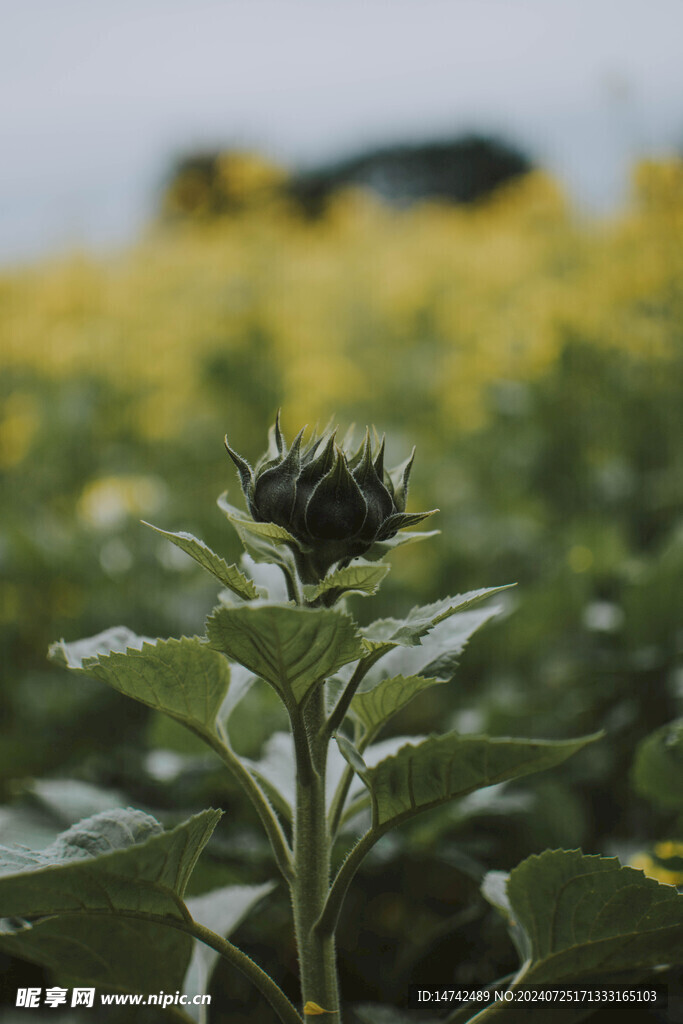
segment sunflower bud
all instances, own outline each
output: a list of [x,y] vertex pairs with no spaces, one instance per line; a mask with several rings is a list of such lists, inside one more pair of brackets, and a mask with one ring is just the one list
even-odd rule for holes
[[403,527],[414,525],[432,513],[405,513],[408,485],[414,454],[392,471],[384,469],[384,439],[372,446],[369,429],[357,451],[348,449],[352,439],[349,434],[340,444],[336,439],[336,431],[324,430],[319,436],[316,431],[304,446],[302,429],[288,448],[280,430],[279,414],[269,436],[269,448],[253,468],[225,442],[227,451],[237,468],[249,511],[254,521],[275,523],[289,531],[300,575],[305,583],[320,580],[335,563],[347,564],[352,558],[365,554],[376,542],[389,540]]

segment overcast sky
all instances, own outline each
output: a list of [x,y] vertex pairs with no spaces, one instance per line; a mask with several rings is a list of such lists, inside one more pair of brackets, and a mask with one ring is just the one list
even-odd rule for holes
[[257,147],[290,164],[309,163],[379,142],[443,137],[468,129],[493,131],[528,150],[562,176],[580,204],[605,209],[623,200],[627,163],[640,153],[663,153],[683,145],[683,0],[396,0],[0,0],[0,260],[22,259],[76,242],[115,243],[130,237],[150,208],[155,188],[174,154],[194,147],[237,144]]

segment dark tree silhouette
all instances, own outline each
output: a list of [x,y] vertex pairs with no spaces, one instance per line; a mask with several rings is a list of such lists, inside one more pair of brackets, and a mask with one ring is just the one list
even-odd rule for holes
[[428,197],[459,203],[469,203],[487,195],[504,182],[528,172],[533,167],[530,159],[508,144],[494,139],[472,134],[449,141],[438,141],[417,145],[398,145],[369,151],[337,163],[294,177],[289,186],[290,193],[308,215],[317,216],[323,213],[329,199],[339,188],[353,185],[369,188],[387,201],[398,206],[407,206]]
[[390,204],[403,208],[428,197],[454,203],[470,203],[486,196],[502,184],[531,170],[532,161],[509,143],[472,133],[457,139],[419,144],[402,144],[366,151],[349,158],[303,172],[294,172],[288,177],[272,168],[273,173],[256,174],[253,186],[247,192],[241,186],[243,176],[240,172],[246,160],[259,161],[235,150],[199,152],[180,158],[171,171],[162,196],[162,217],[214,217],[232,213],[277,196],[288,198],[306,216],[314,218],[323,215],[331,197],[342,188],[354,186],[370,189]]

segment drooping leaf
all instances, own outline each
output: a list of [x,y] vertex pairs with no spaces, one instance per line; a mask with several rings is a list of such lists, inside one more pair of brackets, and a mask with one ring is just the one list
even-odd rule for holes
[[211,645],[270,683],[282,698],[285,704],[300,703],[312,687],[344,665],[360,657],[363,652],[360,638],[353,620],[345,614],[335,610],[263,605],[258,607],[216,608],[207,622],[207,633]]
[[511,872],[503,889],[500,877],[494,889],[486,887],[484,892],[516,925],[522,937],[522,956],[526,962],[523,974],[524,984],[552,984],[568,979],[648,968],[661,964],[683,964],[683,896],[673,887],[656,882],[635,869],[621,866],[616,858],[584,855],[581,851],[553,850],[529,857]]
[[166,531],[143,521],[143,523],[162,536],[166,538],[191,557],[232,592],[245,600],[252,600],[260,596],[255,584],[235,565],[230,565],[221,557],[210,549],[205,543],[186,532],[172,532]]
[[485,588],[446,598],[428,605],[413,608],[404,620],[390,619],[380,620],[363,629],[363,635],[371,640],[391,642],[408,646],[418,645],[422,637],[440,623],[456,613],[465,611],[489,597],[508,589],[510,585],[491,588]]
[[50,647],[50,657],[66,667],[105,682],[120,692],[170,716],[203,735],[214,733],[217,713],[226,696],[230,682],[230,666],[223,656],[198,638],[189,638],[149,641],[137,637],[125,652],[113,650],[108,653],[100,653],[104,633],[90,639],[73,643],[61,642]]
[[[186,904],[194,921],[224,937],[228,937],[239,925],[253,907],[273,890],[275,883],[268,882],[261,885],[232,885],[188,899]],[[195,939],[191,960],[184,979],[183,990],[188,993],[206,993],[209,989],[210,977],[219,956],[214,949]],[[195,1019],[199,1019],[198,1007],[188,1006],[187,1010]]]
[[166,833],[151,815],[129,808],[101,813],[72,826],[45,849],[37,852],[7,847],[0,848],[0,917],[34,918],[68,912],[125,912],[183,919],[182,899],[187,882],[198,857],[221,816],[221,811],[206,810]]
[[665,725],[648,736],[638,745],[633,770],[633,781],[637,792],[659,806],[670,810],[683,810],[683,717]]
[[442,681],[434,677],[397,675],[383,679],[371,689],[358,692],[351,701],[350,713],[359,720],[367,733],[373,734],[395,714],[408,704],[420,692]]
[[549,741],[483,737],[450,733],[431,737],[416,745],[409,744],[371,769],[343,737],[338,737],[340,748],[369,790],[373,811],[373,826],[383,831],[424,810],[490,785],[556,766],[588,744],[600,738],[599,734],[568,741]]
[[381,582],[389,571],[390,565],[383,563],[373,563],[357,558],[352,564],[329,574],[317,585],[307,585],[303,590],[308,601],[315,601],[324,594],[335,592],[335,599],[346,593],[355,593],[369,595],[376,593]]

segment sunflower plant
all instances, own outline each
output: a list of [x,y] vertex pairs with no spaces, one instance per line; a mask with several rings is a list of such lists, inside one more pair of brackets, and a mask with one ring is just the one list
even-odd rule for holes
[[[246,549],[242,565],[229,564],[194,535],[154,528],[208,571],[222,587],[202,636],[150,640],[120,626],[88,639],[53,644],[49,657],[71,672],[100,679],[121,693],[171,717],[200,737],[244,790],[257,813],[272,850],[274,869],[290,894],[300,976],[300,996],[293,1001],[263,969],[226,937],[256,902],[267,897],[272,886],[230,886],[186,899],[188,879],[223,812],[208,809],[167,831],[148,813],[133,809],[106,811],[76,823],[44,851],[3,848],[0,858],[1,947],[52,968],[56,975],[121,991],[205,990],[219,955],[253,981],[283,1024],[323,1015],[340,1022],[344,1010],[338,984],[335,933],[347,890],[367,854],[387,832],[426,810],[488,786],[558,765],[597,737],[550,741],[445,733],[377,742],[389,720],[418,695],[453,678],[458,658],[469,639],[498,609],[480,606],[506,587],[496,586],[460,594],[360,628],[345,606],[348,595],[373,596],[387,573],[392,550],[436,535],[411,530],[433,512],[406,512],[413,453],[394,470],[384,467],[384,441],[367,432],[358,446],[329,429],[285,441],[278,419],[271,429],[268,449],[254,468],[225,442],[239,476],[248,509],[240,511],[221,496],[218,503]],[[551,851],[523,862],[509,877],[493,871],[485,880],[484,895],[507,918],[523,964],[510,986],[561,981],[598,969],[627,969],[683,959],[683,914],[675,891],[611,860],[570,851]],[[289,730],[273,735],[260,762],[237,755],[231,735],[231,713],[257,679],[272,687],[285,709]],[[507,1013],[509,1006],[493,1003],[456,1011],[462,1018]],[[176,1004],[169,1009],[182,1020],[200,1019],[205,1010]],[[572,915],[576,900],[588,909],[579,919]],[[637,913],[640,944],[633,940],[633,915]]]

